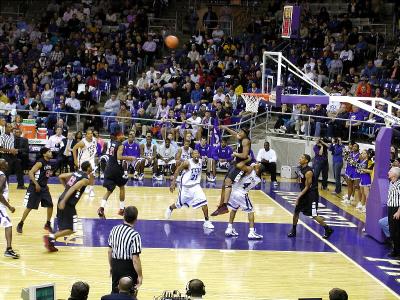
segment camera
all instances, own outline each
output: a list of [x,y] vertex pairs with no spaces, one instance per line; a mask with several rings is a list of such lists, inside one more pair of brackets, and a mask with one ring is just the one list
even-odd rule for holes
[[164,291],[163,294],[157,297],[154,297],[154,300],[189,300],[189,298],[187,296],[183,295],[177,290],[172,290],[174,291]]

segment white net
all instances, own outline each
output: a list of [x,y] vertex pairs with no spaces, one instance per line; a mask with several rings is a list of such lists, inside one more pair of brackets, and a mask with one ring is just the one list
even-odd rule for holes
[[263,100],[266,99],[266,95],[264,94],[258,94],[242,93],[241,95],[244,100],[246,105],[245,110],[247,112],[256,113],[258,112],[259,104],[260,100],[263,99]]

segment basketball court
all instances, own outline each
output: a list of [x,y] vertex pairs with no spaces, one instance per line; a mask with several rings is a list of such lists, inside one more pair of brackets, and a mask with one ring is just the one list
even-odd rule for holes
[[[151,299],[166,290],[179,290],[184,292],[185,285],[190,279],[199,278],[205,282],[208,299],[297,299],[301,297],[326,297],[331,287],[339,287],[348,291],[351,299],[369,299],[374,300],[399,299],[400,287],[396,279],[400,278],[400,262],[383,259],[388,251],[384,246],[364,235],[362,218],[351,208],[347,213],[336,199],[330,199],[331,195],[322,193],[320,214],[326,218],[335,231],[328,242],[319,237],[321,228],[309,218],[302,216],[296,240],[285,237],[290,228],[294,200],[298,191],[297,183],[281,182],[277,189],[272,189],[268,182],[250,193],[256,211],[256,230],[265,237],[260,241],[249,241],[247,237],[248,227],[245,213],[238,213],[236,228],[239,234],[238,238],[225,238],[224,233],[227,223],[228,215],[219,216],[211,219],[216,227],[213,231],[205,231],[202,226],[202,210],[183,209],[174,211],[171,220],[164,220],[164,209],[175,200],[177,193],[171,194],[167,186],[169,180],[157,184],[146,178],[143,183],[131,182],[127,188],[127,204],[137,206],[139,210],[139,221],[136,227],[142,237],[143,246],[142,261],[144,276],[144,283],[139,292],[140,299]],[[78,204],[79,230],[67,244],[58,242],[59,253],[47,253],[42,241],[44,209],[31,213],[24,227],[24,232],[21,236],[15,232],[15,227],[23,211],[22,202],[24,193],[11,184],[11,202],[18,210],[11,216],[14,225],[14,247],[21,255],[21,260],[0,259],[0,299],[19,299],[22,288],[30,285],[52,282],[56,283],[57,299],[68,299],[70,285],[77,280],[87,281],[91,287],[89,299],[98,299],[111,290],[107,254],[107,238],[111,228],[122,221],[118,214],[118,198],[113,193],[106,208],[106,220],[99,219],[96,212],[105,190],[98,184],[95,189],[96,195],[93,200],[83,196]],[[218,205],[220,189],[218,184],[207,184],[205,190],[211,211]],[[61,184],[51,184],[50,189],[55,203],[58,196],[63,190]],[[4,239],[0,239],[1,248],[5,248]]]

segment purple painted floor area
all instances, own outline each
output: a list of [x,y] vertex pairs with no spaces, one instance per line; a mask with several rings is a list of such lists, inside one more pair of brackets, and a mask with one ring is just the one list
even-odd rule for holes
[[[233,225],[240,236],[233,238],[224,236],[224,232],[226,228],[226,222],[214,222],[215,230],[203,229],[201,221],[145,220],[140,220],[135,227],[141,235],[144,248],[171,248],[204,249],[239,250],[259,250],[282,251],[300,251],[323,252],[333,252],[333,249],[316,237],[302,226],[299,226],[299,237],[296,239],[290,239],[286,238],[287,231],[291,227],[286,224],[264,223],[256,224],[256,229],[258,233],[264,235],[264,239],[258,241],[248,240],[247,236],[248,232],[248,223],[238,222]],[[83,243],[79,246],[92,247],[106,247],[109,233],[113,226],[121,224],[122,220],[112,219],[103,220],[101,219],[81,219],[83,235]],[[61,246],[66,245],[63,243],[57,243]]]

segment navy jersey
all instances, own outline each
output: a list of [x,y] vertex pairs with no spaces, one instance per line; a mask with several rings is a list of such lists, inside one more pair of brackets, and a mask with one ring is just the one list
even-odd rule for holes
[[[243,153],[242,139],[241,141],[240,139],[239,144],[237,150],[238,153]],[[239,163],[241,161],[246,160],[241,158],[236,157],[236,163]],[[251,143],[249,139],[250,145],[250,151],[251,149]],[[249,155],[251,155],[250,153],[249,151]]]
[[40,162],[42,165],[42,166],[34,175],[35,179],[41,187],[47,187],[48,182],[48,178],[52,176],[52,168],[49,162],[42,158],[41,158],[36,162]]
[[[88,175],[85,173],[81,171],[77,171],[72,174],[70,178],[66,184],[64,192],[60,195],[59,201],[61,201],[66,193],[67,193],[69,189],[80,181],[84,179],[88,179]],[[67,201],[66,204],[70,206],[75,206],[78,202],[86,187],[86,185],[79,190],[75,191]]]
[[305,187],[305,185],[306,179],[305,174],[310,171],[313,172],[312,178],[312,182],[308,191],[311,191],[318,190],[318,185],[317,181],[314,177],[314,173],[312,168],[309,166],[307,166],[303,168],[300,168],[300,172],[298,172],[298,176],[300,176],[300,188],[302,191]]

